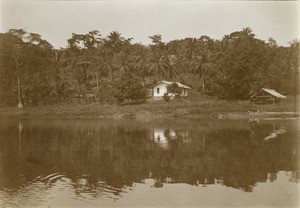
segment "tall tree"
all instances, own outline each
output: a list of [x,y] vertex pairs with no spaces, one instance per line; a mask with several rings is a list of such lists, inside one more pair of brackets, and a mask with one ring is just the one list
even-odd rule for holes
[[166,44],[162,42],[162,38],[161,35],[152,35],[154,36],[149,36],[150,39],[152,39],[152,45],[150,46],[149,63],[149,68],[152,72],[156,73],[159,78],[172,79],[175,77],[177,72],[175,67],[174,66],[174,58],[168,54],[167,48]]
[[103,49],[105,54],[109,56],[111,55],[113,57],[109,59],[110,61],[109,67],[110,71],[111,79],[113,83],[114,81],[115,71],[117,67],[116,68],[117,63],[116,54],[120,52],[126,40],[124,37],[122,37],[120,33],[116,31],[114,31],[110,33],[104,41]]
[[145,86],[145,76],[150,72],[149,67],[149,52],[147,48],[142,45],[136,44],[134,49],[133,56],[132,61],[133,59],[133,67],[135,71],[135,74],[142,77],[143,82],[143,86]]
[[200,42],[195,38],[187,38],[185,41],[185,46],[184,53],[185,53],[187,58],[190,59],[191,59],[198,56],[200,51]]

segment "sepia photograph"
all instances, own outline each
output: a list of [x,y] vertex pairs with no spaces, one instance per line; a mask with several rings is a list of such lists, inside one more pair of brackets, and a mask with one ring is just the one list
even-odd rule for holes
[[60,208],[133,207],[160,208],[233,207],[266,208],[278,207],[291,208],[300,207],[300,53],[300,1],[192,0],[0,0],[0,208]]

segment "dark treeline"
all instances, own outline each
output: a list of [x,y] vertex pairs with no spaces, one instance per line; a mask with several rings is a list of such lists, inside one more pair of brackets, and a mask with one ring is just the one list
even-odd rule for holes
[[152,43],[146,46],[138,43],[132,43],[132,38],[125,38],[118,32],[112,32],[106,37],[102,37],[99,31],[95,30],[91,31],[86,34],[74,34],[68,39],[66,48],[54,49],[52,45],[37,34],[27,32],[21,29],[12,29],[5,33],[0,33],[0,65],[1,69],[0,94],[0,101],[2,105],[25,105],[52,104],[71,101],[76,97],[90,97],[92,101],[112,103],[117,100],[114,95],[120,94],[120,88],[118,82],[124,75],[135,78],[141,87],[146,87],[162,79],[179,81],[201,91],[206,94],[216,96],[221,99],[232,100],[240,100],[247,99],[260,88],[265,87],[272,88],[284,94],[296,94],[299,71],[298,61],[299,57],[299,41],[293,40],[288,47],[279,46],[274,39],[270,38],[267,42],[257,39],[250,28],[245,28],[225,36],[218,41],[207,36],[202,36],[198,38],[187,38],[163,43],[161,34],[150,36]]

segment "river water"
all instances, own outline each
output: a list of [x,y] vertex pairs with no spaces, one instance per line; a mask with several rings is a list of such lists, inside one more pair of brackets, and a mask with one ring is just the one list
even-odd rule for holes
[[0,207],[113,207],[212,207],[299,207],[300,174],[299,167],[300,152],[299,141],[300,129],[298,120],[241,121],[221,120],[174,120],[162,119],[143,121],[133,120],[63,119],[1,119],[0,134]]

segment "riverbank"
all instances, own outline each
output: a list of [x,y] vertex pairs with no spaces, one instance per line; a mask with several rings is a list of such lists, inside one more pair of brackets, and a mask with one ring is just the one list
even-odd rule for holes
[[253,105],[248,101],[224,101],[214,98],[206,96],[185,99],[179,100],[172,100],[167,103],[162,100],[158,101],[148,101],[142,104],[122,106],[96,103],[84,104],[65,104],[33,107],[27,106],[20,110],[15,107],[0,107],[0,116],[29,118],[34,117],[85,118],[160,118],[164,117],[197,118],[208,118],[231,119],[235,119],[267,117],[299,117],[299,97],[295,98],[291,97],[275,105]]

